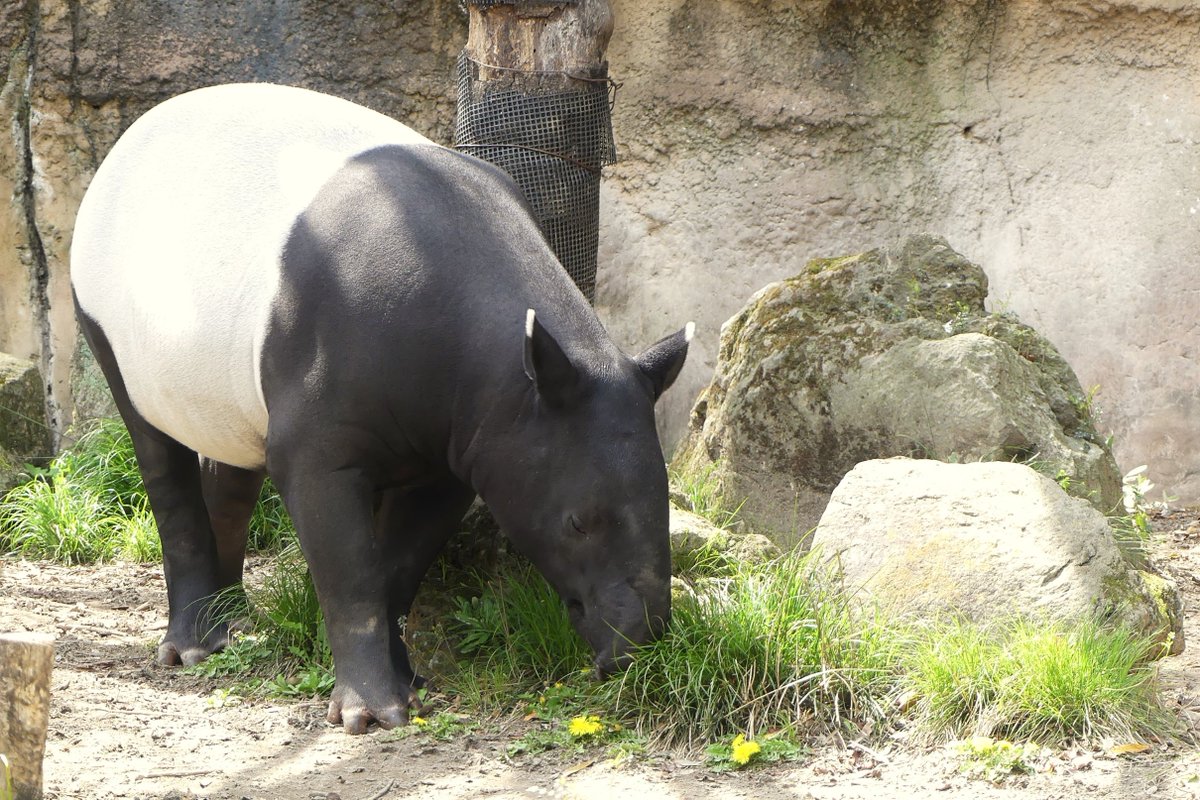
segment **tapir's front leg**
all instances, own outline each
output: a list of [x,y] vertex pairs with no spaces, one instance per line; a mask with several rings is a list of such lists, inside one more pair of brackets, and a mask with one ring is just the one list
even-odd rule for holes
[[388,617],[388,576],[383,551],[373,533],[373,485],[359,469],[330,467],[325,454],[312,447],[302,454],[291,453],[285,458],[268,457],[281,463],[271,468],[272,476],[292,518],[316,587],[335,664],[336,684],[329,706],[328,719],[333,724],[340,722],[348,733],[364,733],[373,720],[385,729],[407,724],[409,708],[419,704],[409,681],[396,670],[391,651],[391,627]]
[[399,620],[408,615],[423,577],[461,521],[474,496],[474,490],[451,477],[438,482],[413,488],[394,488],[382,493],[376,515],[376,537],[384,549],[388,575],[388,622],[391,627],[392,657],[395,669],[417,689],[425,685],[424,679],[415,674],[409,660],[407,647],[401,635]]

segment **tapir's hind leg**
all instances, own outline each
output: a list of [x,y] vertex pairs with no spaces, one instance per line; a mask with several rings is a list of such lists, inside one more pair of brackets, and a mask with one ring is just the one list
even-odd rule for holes
[[158,662],[167,665],[192,665],[225,646],[228,640],[227,621],[213,619],[213,598],[225,587],[217,545],[203,494],[199,460],[196,453],[147,426],[143,427],[126,417],[163,546],[164,570],[168,593],[169,619],[167,632],[158,650]]
[[223,589],[241,583],[250,521],[265,478],[265,472],[244,469],[202,457],[201,461],[202,491],[215,539],[219,565],[219,583]]
[[[202,492],[215,540],[218,564],[218,583],[223,592],[215,608],[216,614],[228,624],[236,625],[248,603],[241,586],[250,521],[265,478],[265,472],[244,469],[202,457],[200,461]],[[225,592],[234,586],[237,591]]]
[[101,328],[80,310],[78,315],[83,333],[108,382],[116,405],[130,433],[140,470],[162,542],[169,609],[168,630],[158,650],[158,662],[169,665],[197,663],[226,644],[228,637],[227,625],[211,619],[211,599],[222,586],[218,551],[203,494],[199,459],[197,454],[148,423],[133,407],[111,348]]

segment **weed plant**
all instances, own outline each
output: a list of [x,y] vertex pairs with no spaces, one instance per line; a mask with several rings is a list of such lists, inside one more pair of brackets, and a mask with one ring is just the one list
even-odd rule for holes
[[752,763],[769,763],[796,759],[804,753],[804,748],[789,737],[781,735],[767,735],[757,739],[748,739],[739,733],[731,742],[716,742],[705,748],[706,761],[713,770],[719,772],[741,769]]
[[969,776],[986,780],[995,785],[1002,785],[1009,778],[1015,775],[1027,775],[1036,772],[1036,762],[1043,758],[1044,750],[1030,742],[1019,745],[1009,741],[977,736],[959,743],[957,748],[963,757],[963,762],[960,766],[959,771]]
[[410,725],[393,729],[383,737],[385,741],[397,741],[414,736],[421,736],[431,741],[444,742],[467,734],[479,728],[479,722],[470,716],[443,711],[430,717],[416,716],[410,717]]
[[502,570],[492,579],[483,583],[477,596],[458,598],[448,620],[447,629],[459,652],[471,659],[471,668],[456,678],[460,692],[481,702],[498,688],[509,693],[528,692],[544,685],[551,685],[574,673],[588,669],[591,659],[590,651],[575,633],[565,609],[554,591],[527,561],[519,561]]

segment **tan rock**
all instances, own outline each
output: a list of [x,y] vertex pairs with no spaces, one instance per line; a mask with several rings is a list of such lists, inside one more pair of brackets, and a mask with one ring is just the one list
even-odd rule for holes
[[979,623],[1019,615],[1069,620],[1095,614],[1157,637],[1172,654],[1183,651],[1182,617],[1177,588],[1163,577],[1134,569],[1119,548],[1105,517],[1084,501],[1066,495],[1055,482],[1023,465],[1000,462],[962,464],[897,458],[859,463],[838,485],[814,535],[813,546],[840,565],[847,584],[890,609],[925,618],[957,613]]

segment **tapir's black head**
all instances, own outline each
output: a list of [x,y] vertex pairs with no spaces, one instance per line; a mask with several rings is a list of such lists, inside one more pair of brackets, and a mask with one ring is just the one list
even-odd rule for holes
[[668,487],[664,460],[655,429],[653,404],[679,373],[685,359],[692,326],[658,342],[636,358],[620,356],[597,363],[568,355],[530,310],[526,326],[524,366],[529,383],[505,475],[492,477],[484,498],[511,540],[531,559],[565,602],[576,630],[594,648],[596,670],[603,676],[626,664],[630,648],[656,638],[669,620],[671,567],[668,531]]

